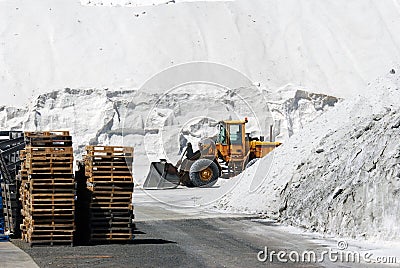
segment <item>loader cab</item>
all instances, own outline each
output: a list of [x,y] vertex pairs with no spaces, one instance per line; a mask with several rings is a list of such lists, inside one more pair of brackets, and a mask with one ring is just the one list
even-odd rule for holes
[[219,155],[228,163],[233,155],[242,156],[246,154],[245,126],[246,120],[240,121],[242,120],[231,120],[229,121],[223,121],[218,124],[219,132],[218,137],[216,143]]
[[243,145],[245,141],[245,125],[246,121],[223,121],[218,124],[218,135],[216,143],[219,143],[225,145]]

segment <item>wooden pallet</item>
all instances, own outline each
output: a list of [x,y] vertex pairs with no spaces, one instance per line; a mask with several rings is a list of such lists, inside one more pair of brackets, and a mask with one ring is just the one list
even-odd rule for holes
[[42,224],[44,223],[38,224],[39,223],[32,225],[31,229],[32,231],[45,232],[52,232],[63,231],[61,232],[67,231],[71,231],[75,230],[75,226],[73,223],[67,224],[57,223],[59,224]]
[[122,169],[106,167],[95,167],[87,171],[87,176],[96,177],[117,177],[125,179],[129,179],[132,180],[132,178],[131,171],[128,169]]
[[50,195],[63,193],[74,194],[75,192],[76,191],[70,188],[71,187],[65,188],[65,189],[58,186],[53,186],[53,188],[39,189],[35,188],[30,190],[30,193],[35,194],[43,194]]
[[133,227],[133,224],[131,219],[130,218],[120,219],[107,219],[109,220],[102,218],[97,219],[92,217],[91,222],[91,230],[99,232],[99,230],[105,232],[110,228],[128,228],[125,230],[129,231],[128,229]]
[[30,179],[30,180],[26,182],[30,184],[30,188],[35,187],[43,188],[43,189],[55,187],[59,186],[60,187],[64,186],[66,187],[70,187],[72,190],[74,187],[74,179],[69,176],[64,178],[60,177],[48,176],[48,177],[37,179],[39,178]]
[[132,215],[132,207],[127,209],[128,208],[118,209],[104,208],[104,209],[93,207],[90,212],[91,216],[96,218],[101,217],[129,217],[126,215]]
[[72,146],[72,137],[70,136],[68,131],[45,131],[41,132],[25,132],[25,142],[28,146],[39,147],[61,147]]
[[34,156],[30,156],[26,161],[26,168],[28,169],[32,167],[43,165],[50,165],[61,164],[67,164],[69,165],[73,163],[73,157],[69,156],[66,154],[60,154],[59,156],[55,155],[50,155]]
[[75,218],[70,215],[66,216],[57,216],[55,215],[50,217],[47,215],[28,215],[30,216],[24,218],[25,222],[29,224],[29,225],[44,224],[50,225],[59,224],[72,224],[74,223],[74,219]]
[[127,165],[121,165],[120,163],[116,164],[110,163],[112,164],[106,165],[98,165],[100,164],[93,165],[95,164],[94,162],[92,166],[87,166],[89,167],[88,170],[92,172],[110,172],[114,173],[115,172],[119,173],[123,172],[124,173],[126,172],[128,176],[131,175],[131,171],[128,167]]
[[122,157],[124,156],[118,157],[92,157],[85,155],[86,165],[87,166],[103,166],[118,165],[131,169],[131,166],[133,162],[133,158],[131,157]]
[[133,161],[133,157],[122,157],[124,156],[118,157],[91,157],[86,155],[84,160],[87,167],[98,166],[111,166],[111,165],[115,166],[119,165],[125,168],[131,169]]
[[74,199],[74,195],[73,193],[71,194],[55,194],[51,195],[39,194],[34,194],[30,195],[28,200],[31,206],[41,206],[48,205],[53,206],[58,205],[63,206],[68,205],[73,206],[75,201]]
[[45,173],[32,173],[28,174],[28,180],[33,180],[33,179],[37,180],[46,179],[57,179],[61,180],[65,179],[65,180],[73,178],[73,173],[71,172],[69,173],[61,173],[57,174]]
[[39,138],[46,137],[63,136],[68,136],[70,135],[69,131],[35,131],[33,132],[26,132],[24,133],[25,137],[30,138]]
[[72,168],[72,164],[71,167],[66,168],[64,167],[59,167],[47,169],[45,168],[36,168],[31,171],[35,174],[71,174]]
[[90,237],[90,238],[92,242],[108,241],[111,240],[113,241],[118,240],[128,241],[133,239],[133,235],[132,232],[128,233],[124,232],[120,232],[120,233],[116,231],[117,232],[112,232],[92,233]]
[[59,216],[66,217],[73,217],[74,215],[74,207],[60,206],[44,207],[34,207],[28,206],[26,213],[27,213],[32,217],[34,218],[39,216],[46,217],[55,217]]
[[100,161],[92,159],[85,157],[86,169],[86,171],[103,171],[122,171],[127,172],[127,175],[131,175],[132,171],[132,162],[130,161],[126,161],[126,159],[122,157],[122,160],[114,161],[115,160],[104,161]]
[[96,202],[92,202],[90,205],[91,210],[92,209],[94,208],[105,209],[129,209],[130,205],[132,205],[127,202],[114,202],[116,201],[110,202],[105,201],[100,203],[98,199]]
[[35,159],[31,159],[31,161],[26,163],[28,169],[33,173],[34,173],[34,169],[39,168],[50,168],[50,169],[59,167],[68,168],[72,168],[73,163],[73,159],[71,158],[62,158],[57,158],[43,160]]
[[132,201],[131,193],[130,195],[129,193],[124,195],[120,194],[107,194],[109,195],[103,194],[99,195],[95,192],[93,192],[90,197],[93,203],[104,202],[124,202],[128,204],[130,204]]
[[89,191],[90,189],[91,196],[96,197],[124,197],[128,198],[133,192],[133,187],[130,187],[133,184],[125,184],[129,187],[118,187],[112,185],[108,186],[104,185],[97,185],[93,186],[88,186]]
[[130,192],[124,192],[120,193],[116,192],[117,193],[107,192],[103,192],[103,191],[99,193],[96,189],[95,191],[90,191],[90,197],[89,195],[90,200],[105,200],[110,199],[108,200],[114,199],[114,201],[120,199],[124,200],[125,202],[130,203],[132,202],[132,191]]
[[69,245],[73,246],[73,230],[72,232],[64,233],[56,233],[38,234],[40,235],[34,234],[29,234],[29,232],[27,232],[26,237],[26,241],[31,245],[29,246],[40,245],[48,245],[52,246],[57,245]]
[[91,215],[92,220],[93,224],[100,223],[107,223],[107,224],[115,222],[115,223],[119,223],[130,224],[132,223],[132,217],[131,219],[132,213],[130,212],[126,213],[120,214],[97,214]]
[[130,234],[132,230],[131,227],[132,226],[116,227],[108,227],[94,226],[92,229],[92,234],[105,234],[114,233],[118,233],[122,234],[122,233],[126,234]]
[[[132,160],[132,156],[127,157],[119,156],[115,159],[115,157],[111,156],[90,156],[90,153],[94,153],[97,151],[88,151],[87,154],[88,154],[85,158],[85,174],[88,178],[88,181],[92,183],[96,182],[105,183],[116,183],[123,182],[133,183],[132,170],[131,171]],[[116,150],[113,148],[105,147],[101,147],[100,152],[106,151],[105,152],[109,151],[113,152]],[[129,150],[129,147],[121,147],[120,150],[125,150],[133,153],[133,149]],[[93,149],[92,147],[89,148]]]
[[85,149],[87,151],[87,155],[90,156],[116,156],[129,157],[133,157],[133,147],[115,146],[86,146]]
[[31,205],[39,204],[51,202],[58,202],[58,203],[62,202],[70,204],[74,204],[74,193],[72,192],[70,193],[60,193],[46,194],[48,193],[40,194],[33,194],[29,193],[28,197],[27,195],[27,200],[30,204]]
[[[43,230],[42,228],[37,229],[33,229],[29,223],[24,222],[20,227],[22,231],[22,240],[30,244],[30,246],[37,245],[69,245],[73,246],[73,236],[75,229],[74,224],[70,225],[66,228],[65,226],[43,226]],[[62,231],[57,231],[60,229]]]
[[51,230],[52,229],[47,230],[41,229],[33,229],[31,228],[27,230],[27,234],[32,238],[39,238],[39,237],[46,240],[50,240],[54,237],[62,237],[64,238],[71,237],[74,231],[75,231],[74,228],[62,229],[61,230],[59,226],[58,228]]
[[53,147],[49,147],[35,146],[27,145],[25,149],[26,159],[29,157],[53,157],[68,156],[72,156],[73,152],[73,150],[72,146],[68,146],[60,147],[61,146]]
[[30,146],[39,147],[63,147],[72,146],[72,137],[70,136],[64,136],[66,137],[48,138],[32,138],[28,140],[26,140],[26,144]]
[[89,185],[87,186],[95,186],[99,188],[99,187],[104,186],[121,186],[125,188],[125,189],[129,188],[132,189],[133,182],[132,178],[127,177],[123,176],[103,176],[99,177],[89,177],[88,181]]

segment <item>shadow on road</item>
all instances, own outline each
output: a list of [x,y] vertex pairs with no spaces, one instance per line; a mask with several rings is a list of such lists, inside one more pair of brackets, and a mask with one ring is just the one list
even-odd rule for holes
[[154,245],[171,244],[177,244],[177,243],[172,241],[161,239],[134,239],[130,244]]

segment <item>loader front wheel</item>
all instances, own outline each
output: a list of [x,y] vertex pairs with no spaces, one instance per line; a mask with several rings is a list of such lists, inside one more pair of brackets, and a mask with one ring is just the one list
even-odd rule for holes
[[190,180],[195,187],[209,187],[215,184],[219,176],[219,170],[216,164],[212,161],[208,159],[200,159],[196,161],[195,161],[190,168],[189,174]]

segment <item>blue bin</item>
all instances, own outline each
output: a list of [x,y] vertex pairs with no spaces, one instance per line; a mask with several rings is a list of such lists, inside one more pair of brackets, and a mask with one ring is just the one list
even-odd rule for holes
[[3,211],[3,207],[1,193],[1,187],[0,189],[0,242],[8,241],[10,236],[4,235],[4,222]]

